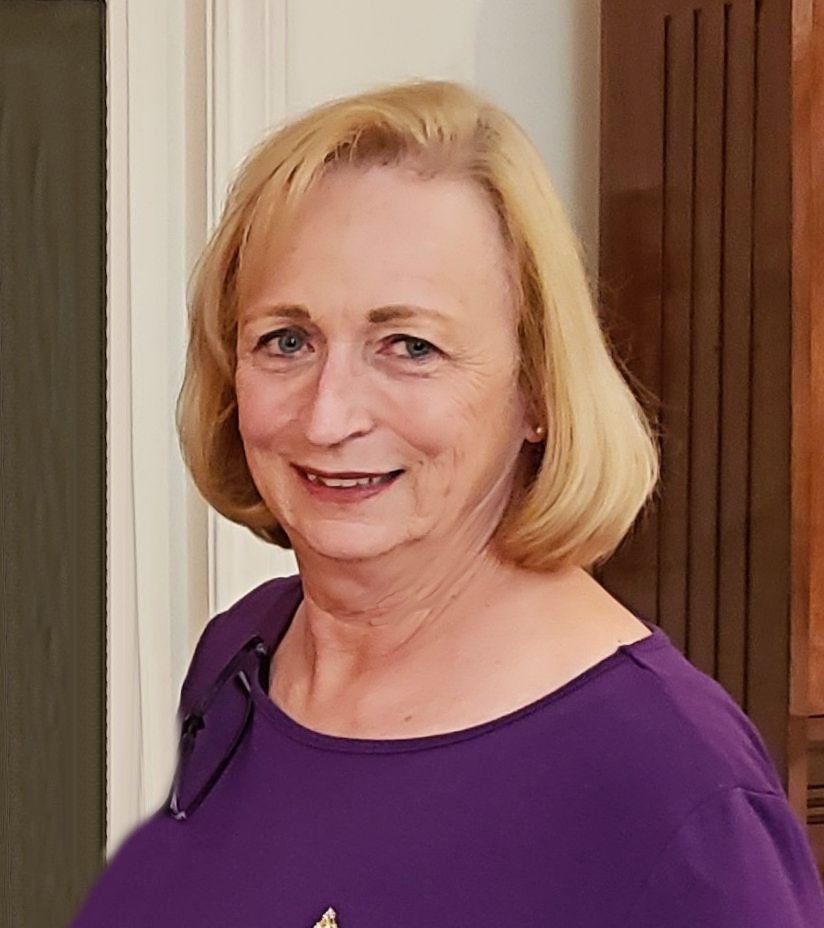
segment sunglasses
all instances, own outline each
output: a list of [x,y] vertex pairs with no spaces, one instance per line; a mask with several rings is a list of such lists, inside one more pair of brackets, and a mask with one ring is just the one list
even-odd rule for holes
[[164,807],[176,820],[183,821],[190,817],[214,787],[228,766],[246,732],[253,714],[252,675],[258,673],[261,684],[267,686],[269,649],[258,635],[246,642],[221,672],[216,680],[194,709],[186,714],[181,723],[177,763],[171,790]]

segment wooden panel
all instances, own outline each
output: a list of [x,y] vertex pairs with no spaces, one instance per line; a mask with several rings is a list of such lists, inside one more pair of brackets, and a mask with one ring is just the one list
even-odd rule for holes
[[[764,0],[759,5],[756,44],[752,300],[750,464],[749,481],[747,686],[745,708],[761,729],[769,748],[777,755],[786,737],[789,694],[790,502],[791,266],[791,189],[790,160],[791,104],[790,83],[791,13],[789,0]],[[786,773],[783,755],[780,769]]]
[[758,725],[782,776],[786,778],[789,622],[790,287],[789,0],[680,2],[660,0],[607,0],[603,4],[601,239],[602,305],[612,341],[637,379],[659,402],[646,402],[662,432],[662,484],[654,513],[644,515],[622,547],[595,575],[613,594],[640,613],[656,619],[696,666],[718,679]]
[[[660,38],[665,50],[661,105],[666,115],[657,148],[649,153],[660,161],[662,249],[662,272],[659,305],[661,332],[658,344],[649,346],[658,356],[663,407],[660,425],[664,434],[662,446],[662,490],[660,507],[657,617],[676,645],[687,654],[689,649],[688,600],[689,579],[690,437],[688,401],[692,367],[692,311],[693,291],[695,179],[694,169],[695,69],[694,21],[692,16],[668,16],[660,20]],[[671,351],[669,345],[681,346],[678,351]]]
[[810,68],[811,88],[809,128],[809,182],[806,189],[809,195],[809,228],[799,230],[799,247],[806,247],[809,257],[809,341],[801,348],[810,358],[809,402],[810,492],[809,562],[810,568],[810,626],[812,637],[812,687],[810,695],[813,711],[824,712],[824,261],[820,260],[824,252],[824,0],[814,0],[814,19],[810,33]]
[[725,8],[725,111],[723,211],[721,302],[723,306],[720,395],[722,430],[720,436],[719,491],[723,504],[719,509],[718,556],[718,606],[716,675],[739,704],[744,706],[746,689],[747,595],[747,538],[748,483],[742,476],[747,474],[749,455],[751,360],[752,255],[754,127],[755,12],[753,3],[741,3]]
[[6,0],[0,4],[0,459],[3,501],[0,538],[3,555],[0,729],[3,733],[0,769],[0,925],[51,928],[66,923],[103,862],[105,833],[105,237],[104,8],[102,3]]
[[807,724],[808,730],[807,753],[805,768],[810,774],[804,792],[805,805],[802,813],[806,818],[809,833],[820,870],[824,871],[824,717],[812,717]]
[[[658,353],[648,349],[661,338],[661,166],[654,154],[658,151],[663,119],[659,74],[663,52],[658,38],[658,23],[652,18],[623,16],[604,2],[602,44],[600,192],[600,249],[599,266],[603,321],[611,341],[637,382],[639,397],[652,421],[657,421],[661,371]],[[593,573],[598,580],[640,614],[654,621],[658,616],[659,539],[659,508],[649,507],[612,559]],[[628,47],[634,48],[631,68],[621,65]],[[670,546],[662,552],[679,563],[684,562]],[[677,634],[673,635],[677,645],[682,642]]]
[[809,126],[807,131],[809,159],[808,182],[800,181],[800,194],[808,193],[809,225],[798,230],[798,249],[807,249],[809,273],[809,340],[798,348],[809,357],[810,377],[808,390],[810,414],[808,419],[810,459],[809,588],[809,618],[812,644],[811,665],[811,705],[814,712],[824,712],[824,261],[820,260],[824,252],[824,0],[813,0],[814,16],[809,35],[809,72],[811,84]]
[[824,874],[824,447],[824,263],[819,259],[824,251],[824,0],[794,0],[792,24],[792,159],[793,163],[792,376],[792,588],[791,611],[790,746],[789,792],[792,804],[802,818],[806,816],[820,869]]
[[795,0],[793,22],[793,411],[793,578],[793,671],[791,701],[795,715],[824,713],[824,264],[820,257],[824,252],[824,0]]
[[[719,416],[721,291],[722,199],[724,72],[724,31],[723,8],[714,6],[692,12],[692,47],[695,70],[694,80],[693,169],[694,182],[691,326],[692,381],[689,392],[690,451],[689,542],[689,571],[687,606],[689,616],[687,650],[692,662],[709,675],[716,672],[716,638],[717,616],[719,493],[718,480],[719,450],[722,427]],[[670,353],[677,351],[677,345],[670,345]]]

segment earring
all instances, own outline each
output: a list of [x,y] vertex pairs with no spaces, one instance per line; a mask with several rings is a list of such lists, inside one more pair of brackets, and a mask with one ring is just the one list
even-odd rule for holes
[[536,434],[540,436],[543,435],[544,431],[544,426],[540,425],[535,428],[535,430]]

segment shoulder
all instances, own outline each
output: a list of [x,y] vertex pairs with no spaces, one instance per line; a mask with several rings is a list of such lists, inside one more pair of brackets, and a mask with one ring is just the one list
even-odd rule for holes
[[199,636],[181,688],[179,714],[183,715],[193,707],[199,696],[218,675],[220,671],[248,640],[258,634],[265,640],[275,632],[280,620],[286,620],[289,606],[300,593],[300,575],[296,574],[286,577],[278,577],[265,581],[245,594],[230,606],[210,619]]
[[782,795],[783,788],[773,762],[756,727],[721,685],[690,663],[658,627],[654,635],[620,648],[618,654],[604,663],[590,686],[580,687],[567,718],[577,730],[576,741],[583,746],[583,763],[602,773],[614,815],[625,818],[630,815],[640,828],[649,828],[651,838],[680,820],[689,809],[721,788],[739,788]]
[[712,925],[718,928],[741,928],[757,924],[761,928],[806,928],[813,925],[824,925],[824,896],[811,849],[802,827],[791,812],[783,795],[737,787],[722,787],[695,805],[661,842],[623,920],[639,928],[656,928],[665,924],[671,928],[692,928],[696,925]]
[[625,924],[675,928],[704,924],[731,928],[757,924],[770,928],[824,924],[824,900],[809,841],[790,807],[776,768],[755,725],[719,683],[690,663],[658,628],[654,636],[622,648],[622,658],[613,663],[611,673],[601,673],[587,713],[600,712],[589,763],[602,765],[604,798],[597,798],[601,831],[621,842],[628,857],[638,851],[629,888],[634,907],[626,913]]
[[693,665],[671,642],[662,630],[658,629],[648,648],[641,643],[627,648],[627,655],[638,670],[638,692],[648,699],[646,736],[656,735],[655,743],[660,744],[660,749],[651,751],[658,763],[666,764],[668,753],[678,748],[678,756],[695,774],[698,788],[708,786],[713,790],[721,784],[758,791],[776,791],[780,793],[783,789],[772,759],[756,726],[720,683]]

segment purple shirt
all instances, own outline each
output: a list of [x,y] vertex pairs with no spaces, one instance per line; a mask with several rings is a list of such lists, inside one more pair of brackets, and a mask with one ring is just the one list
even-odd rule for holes
[[[206,698],[202,728],[184,740],[195,746],[181,770],[177,802],[185,806],[205,782],[211,786],[186,818],[176,819],[165,805],[138,826],[115,853],[68,928],[313,928],[330,907],[336,914],[322,923],[347,928],[442,928],[554,926],[566,928],[824,928],[824,897],[807,838],[791,811],[772,763],[755,728],[722,687],[687,661],[660,628],[647,622],[654,634],[620,649],[545,697],[490,722],[446,734],[393,740],[354,739],[313,732],[289,718],[268,696],[268,661],[303,596],[299,576],[265,582],[211,621],[201,636],[181,692],[181,719]],[[218,678],[246,642],[258,635],[268,649],[248,650]]]

